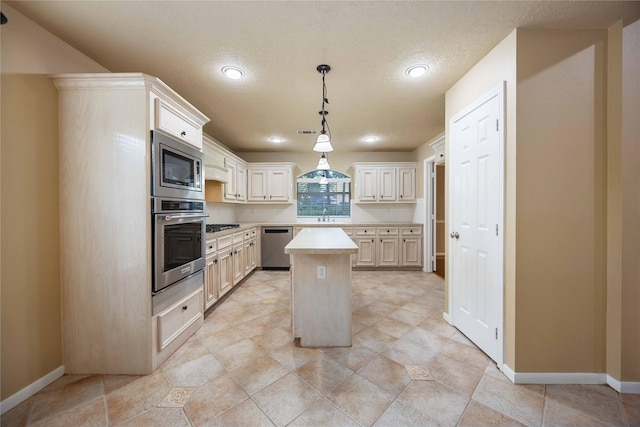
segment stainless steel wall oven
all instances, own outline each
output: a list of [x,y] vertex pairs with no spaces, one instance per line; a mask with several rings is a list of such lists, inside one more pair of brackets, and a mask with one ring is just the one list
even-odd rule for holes
[[204,211],[204,201],[173,200],[154,198],[153,231],[153,292],[157,293],[203,269],[205,265],[205,241],[206,219],[208,215]]

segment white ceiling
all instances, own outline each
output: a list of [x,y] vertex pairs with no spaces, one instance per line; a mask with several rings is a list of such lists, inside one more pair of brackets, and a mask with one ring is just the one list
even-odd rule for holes
[[[157,76],[212,119],[204,131],[235,151],[310,151],[316,137],[296,134],[298,130],[320,130],[321,76],[316,70],[318,64],[329,64],[332,69],[326,76],[329,104],[327,117],[336,151],[411,151],[444,131],[444,93],[481,58],[516,27],[573,28],[605,28],[623,17],[629,18],[640,14],[640,2],[582,1],[443,1],[285,1],[8,1],[10,5],[113,72],[142,72]],[[238,65],[246,71],[243,80],[231,81],[220,73],[224,65]],[[420,78],[410,79],[403,72],[413,63],[426,63],[430,71]],[[276,146],[267,140],[275,135],[285,138],[284,142]],[[361,139],[368,135],[378,136],[376,143],[366,143]]]

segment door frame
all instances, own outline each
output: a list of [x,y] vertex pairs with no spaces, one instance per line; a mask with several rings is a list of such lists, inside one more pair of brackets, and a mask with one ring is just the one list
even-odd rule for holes
[[[503,161],[499,162],[499,211],[498,226],[501,233],[500,246],[497,257],[502,260],[502,265],[499,271],[499,279],[501,286],[500,301],[496,302],[497,307],[502,307],[498,314],[498,351],[496,363],[498,368],[502,370],[504,359],[504,322],[505,264],[504,252],[505,242],[505,199],[505,130],[506,80],[497,85],[455,114],[449,119],[449,127],[450,131],[447,140],[450,145],[456,136],[453,131],[455,123],[492,98],[497,97],[499,105],[498,118],[498,130],[499,158]],[[454,294],[451,279],[456,276],[452,275],[453,267],[453,256],[447,256],[446,266],[448,289],[448,320],[450,324],[455,325]],[[448,208],[447,223],[453,224],[454,207],[453,202],[453,197],[449,197],[446,202]],[[453,182],[453,168],[450,164],[446,171],[448,182]],[[447,150],[449,154],[452,150]]]
[[425,199],[424,224],[424,235],[423,252],[424,256],[423,263],[423,272],[431,272],[436,271],[434,270],[432,258],[436,256],[433,250],[434,245],[435,235],[432,225],[433,221],[431,217],[435,210],[435,206],[434,202],[435,198],[435,188],[431,185],[433,178],[431,175],[435,164],[435,156],[431,156],[423,160],[423,184]]

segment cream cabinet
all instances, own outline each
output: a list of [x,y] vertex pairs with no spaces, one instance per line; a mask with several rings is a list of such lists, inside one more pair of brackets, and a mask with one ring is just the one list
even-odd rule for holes
[[232,247],[228,246],[218,250],[219,278],[219,289],[218,298],[219,298],[226,294],[228,291],[232,289],[234,276],[233,266]]
[[400,243],[400,266],[423,266],[422,253],[422,227],[401,227]]
[[355,201],[358,203],[383,203],[416,202],[416,175],[417,163],[353,163],[355,179]]
[[247,201],[251,203],[291,203],[293,200],[293,176],[295,164],[290,163],[249,163],[247,170]]
[[223,194],[225,202],[242,203],[246,202],[247,198],[246,163],[234,158],[228,157],[225,160],[225,167],[227,170],[227,182],[223,184],[224,190]]
[[[150,130],[162,129],[179,137],[195,146],[201,145],[201,128],[209,119],[157,78],[140,73],[106,73],[102,74],[72,74],[51,76],[59,92],[59,132],[60,210],[65,213],[60,218],[60,256],[63,354],[62,362],[68,374],[105,374],[142,375],[151,373],[203,323],[203,275],[194,277],[198,283],[175,296],[177,303],[187,297],[187,309],[157,306],[155,314],[151,290],[152,276],[151,241],[152,224],[149,185],[151,173]],[[105,215],[104,200],[116,200],[127,209],[126,215]]]
[[354,226],[352,238],[356,243],[359,249],[353,260],[353,267],[422,267],[422,226],[405,226],[388,225],[384,226]]
[[398,233],[398,227],[378,227],[376,230],[377,237],[376,235],[377,254],[376,265],[382,267],[399,266]]
[[244,237],[243,241],[245,256],[245,276],[255,269],[257,265],[257,247],[256,242],[257,230],[256,228],[252,228],[244,232]]
[[204,275],[204,308],[205,310],[212,306],[218,299],[219,291],[219,283],[220,277],[218,263],[218,256],[216,248],[216,239],[207,240],[206,247],[206,261]]
[[180,106],[165,99],[155,98],[155,128],[162,130],[191,145],[202,151],[203,147],[202,124],[198,121],[194,120],[185,112],[181,110]]

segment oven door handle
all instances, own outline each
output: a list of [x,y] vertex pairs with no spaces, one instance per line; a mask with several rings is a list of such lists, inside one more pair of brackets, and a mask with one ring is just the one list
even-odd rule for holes
[[203,213],[163,213],[165,214],[156,214],[156,216],[160,221],[164,221],[168,222],[172,221],[189,220],[202,218],[203,219],[208,217],[210,215]]

